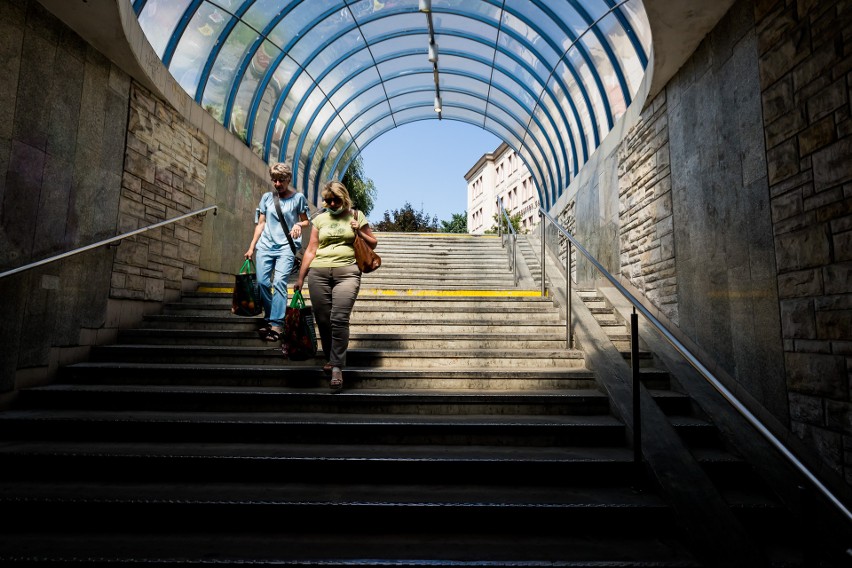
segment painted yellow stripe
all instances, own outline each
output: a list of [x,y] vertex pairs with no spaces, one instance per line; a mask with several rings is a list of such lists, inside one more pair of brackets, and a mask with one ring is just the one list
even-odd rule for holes
[[431,290],[427,289],[419,290],[412,289],[404,290],[378,289],[362,289],[358,295],[404,296],[428,296],[451,297],[540,297],[540,291],[530,290]]
[[[541,293],[537,290],[439,290],[424,289],[420,290],[412,289],[399,290],[385,289],[362,289],[358,295],[395,296],[405,296],[412,297],[427,296],[450,297],[540,297]],[[225,293],[229,294],[233,293],[233,287],[200,287],[196,290],[201,293]],[[289,288],[288,293],[292,294],[293,290]]]

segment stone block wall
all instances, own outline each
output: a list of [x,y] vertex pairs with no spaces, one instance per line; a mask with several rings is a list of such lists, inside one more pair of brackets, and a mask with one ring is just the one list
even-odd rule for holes
[[818,452],[827,464],[852,484],[852,297],[852,96],[852,4],[835,0],[757,0],[755,8],[759,46],[759,62],[768,169],[786,371],[792,430]]
[[[129,232],[203,208],[205,204],[205,186],[207,174],[208,138],[190,124],[175,110],[135,82],[131,88],[124,171],[121,186],[118,222],[120,232]],[[120,299],[161,301],[175,298],[184,287],[191,288],[198,279],[203,217],[195,216],[125,239],[117,249],[111,280],[110,297]]]
[[673,223],[673,212],[666,99],[664,91],[653,100],[622,142],[618,152],[619,225],[621,274],[673,323],[678,324],[678,305]]

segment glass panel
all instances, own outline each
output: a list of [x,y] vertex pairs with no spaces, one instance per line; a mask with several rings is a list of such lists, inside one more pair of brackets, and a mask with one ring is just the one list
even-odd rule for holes
[[[256,116],[252,138],[253,142],[258,141],[265,145],[269,141],[269,125],[275,105],[279,103],[287,83],[298,69],[297,64],[285,56],[273,74],[266,88]],[[265,42],[263,47],[258,53],[264,52],[268,49],[277,49],[270,42]],[[246,88],[254,91],[257,87],[257,81],[253,78],[254,86],[246,84]],[[277,142],[284,130],[280,130],[272,140]],[[293,109],[288,109],[288,117]]]
[[619,7],[620,12],[625,16],[628,21],[633,33],[635,33],[644,49],[646,56],[649,55],[652,42],[651,30],[647,19],[647,15],[641,0],[630,0]]
[[[609,57],[605,61],[598,61],[597,54],[593,51],[593,55],[607,95],[614,121],[625,112],[627,103],[621,85],[616,74],[616,70],[611,64]],[[613,50],[616,56],[622,57],[624,53],[630,54],[634,51],[629,39],[614,15],[610,14],[601,20],[600,27],[610,46],[615,46]],[[638,81],[633,88],[628,80],[627,84],[631,97],[638,87]],[[597,45],[597,38],[594,39]]]
[[192,0],[148,0],[137,18],[146,37],[158,56],[162,59],[171,36],[175,29],[177,24]]
[[439,63],[439,73],[446,71],[457,71],[463,74],[486,78],[491,75],[491,66],[481,62],[462,57],[450,55],[440,56]]
[[608,130],[604,105],[605,103],[602,99],[603,94],[599,90],[595,82],[591,71],[587,63],[580,55],[576,49],[572,49],[566,55],[566,64],[572,67],[580,76],[587,95],[592,104],[594,119],[596,122],[595,126],[599,135]]
[[568,87],[568,95],[574,102],[575,108],[580,120],[585,137],[587,141],[587,147],[591,149],[595,148],[593,131],[597,126],[592,124],[589,107],[573,76],[570,71],[564,63],[560,63],[556,70],[556,74],[562,79],[562,83]]
[[355,97],[347,104],[343,106],[337,104],[333,101],[341,117],[347,124],[354,120],[357,115],[367,108],[371,107],[380,101],[385,100],[386,98],[385,90],[381,84],[378,84],[359,94]]
[[505,29],[503,32],[513,31],[519,37],[516,39],[510,38],[508,33],[500,33],[500,45],[512,43],[511,48],[517,50],[535,46],[539,57],[543,58],[545,64],[548,68],[552,68],[559,59],[562,54],[557,52],[540,37],[536,31],[525,22],[521,20],[509,13],[504,13],[503,22]]
[[[303,2],[303,4],[317,5],[309,14],[297,8],[292,15],[285,18],[276,28],[276,32],[283,27],[290,30],[303,30],[288,51],[288,55],[292,57],[301,64],[305,65],[307,61],[317,49],[329,42],[336,42],[345,31],[357,30],[349,10],[344,7],[334,10],[328,9],[331,2]],[[312,15],[323,18],[318,21],[301,21],[302,16]],[[293,21],[297,16],[300,20],[298,26],[290,27],[297,23]],[[321,7],[326,9],[319,14]],[[340,41],[347,41],[345,38]]]
[[[360,34],[357,28],[356,28],[339,37],[317,54],[312,52],[309,57],[313,58],[309,61],[303,61],[302,66],[307,65],[308,73],[313,77],[320,77],[327,71],[329,67],[338,65],[341,59],[345,59],[347,54],[366,47]],[[318,49],[320,45],[315,45],[313,49]]]
[[361,147],[365,147],[373,139],[387,129],[395,127],[395,123],[393,119],[389,116],[388,116],[366,129],[357,133],[355,139],[355,143]]
[[[344,108],[353,97],[362,97],[367,92],[373,91],[378,88],[381,91],[381,82],[375,68],[370,68],[346,81],[346,83],[331,96],[332,103],[339,109]],[[373,94],[367,97],[368,100],[373,100],[377,95]],[[380,94],[380,98],[384,98],[385,94],[383,89]]]
[[[392,31],[402,30],[421,31],[426,32],[427,28],[425,14],[408,12],[410,13],[398,13],[392,17],[372,17],[372,21],[365,21],[356,14],[356,18],[359,22],[359,27],[367,42],[370,43]],[[404,7],[399,4],[393,12],[397,12]],[[428,45],[428,39],[423,43],[420,45]],[[383,10],[388,13],[392,13],[387,10]],[[387,2],[386,6],[392,3]]]
[[[470,36],[482,38],[493,44],[496,41],[499,23],[497,18],[498,12],[489,10],[488,19],[486,22],[456,15],[437,12],[433,13],[433,28],[440,33],[453,33],[453,35]],[[424,27],[426,22],[424,22],[417,27]]]
[[201,4],[184,31],[177,45],[169,66],[169,71],[190,97],[195,98],[201,72],[209,58],[211,50],[220,37],[223,29],[232,18],[219,7],[205,2]]
[[[226,39],[211,69],[202,98],[202,106],[220,122],[224,123],[224,112],[225,102],[230,92],[238,66],[246,54],[246,50],[258,37],[257,33],[246,25],[238,22]],[[270,59],[274,59],[280,53],[270,43],[263,47],[265,55]]]
[[391,111],[396,112],[415,105],[432,105],[434,101],[434,91],[430,90],[420,90],[422,91],[409,92],[390,99]]
[[[505,34],[501,34],[499,44],[504,52],[512,53],[526,63],[532,70],[536,76],[543,78],[549,77],[551,72],[552,66],[542,59],[540,54],[532,51],[514,39]],[[550,59],[558,59],[554,52],[546,46],[542,46],[550,55]]]
[[251,5],[242,18],[248,25],[259,31],[266,29],[273,18],[285,11],[289,11],[298,0],[249,0]]
[[[341,0],[301,1],[287,13],[275,26],[268,35],[269,39],[281,47],[287,46],[307,35],[313,34],[315,45],[322,43],[326,34],[338,28],[333,22],[315,23],[320,19],[330,15],[334,16],[343,10],[348,16],[348,11]],[[319,26],[312,28],[308,26]]]
[[[359,81],[363,85],[367,84],[370,79],[374,80],[376,76],[373,67],[374,63],[370,49],[360,49],[341,62],[333,69],[327,72],[319,81],[320,86],[325,93],[331,96],[338,90],[342,90],[350,96],[359,89],[349,86],[350,81]],[[355,74],[364,70],[372,70],[372,73],[364,72],[360,78]]]
[[383,101],[375,105],[362,111],[352,122],[348,123],[348,129],[352,132],[358,132],[367,127],[372,123],[382,118],[390,115],[390,108],[387,103],[388,102]]
[[[561,32],[565,38],[563,46],[563,52],[571,47],[571,42],[575,40],[585,33],[589,26],[594,20],[590,15],[591,22],[578,12],[574,2],[562,1],[557,2],[548,2],[547,7],[562,24],[568,28],[568,32]],[[587,0],[581,3],[587,14],[589,13],[588,7],[590,3],[600,5],[595,8],[595,12],[601,13],[601,6],[603,2],[596,0],[590,2]],[[603,6],[603,12],[609,9],[605,6]]]
[[441,57],[444,52],[459,52],[473,55],[489,61],[494,59],[495,45],[493,40],[479,37],[474,38],[464,37],[444,33],[436,34],[436,43],[438,44],[439,62],[439,68],[441,65]]
[[414,54],[390,59],[383,62],[378,65],[378,72],[383,78],[394,77],[405,74],[416,73],[431,73],[433,68],[432,63],[429,62],[425,54]]

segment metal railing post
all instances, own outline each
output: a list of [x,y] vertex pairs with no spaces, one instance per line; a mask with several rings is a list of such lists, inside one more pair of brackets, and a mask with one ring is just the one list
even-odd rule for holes
[[545,238],[546,240],[545,227],[546,223],[543,214],[539,212],[541,235],[541,295],[542,297],[546,296],[546,264],[545,257],[546,247]]
[[566,285],[567,315],[566,319],[567,331],[567,344],[569,349],[572,349],[574,345],[572,318],[572,282],[570,269],[571,259],[571,245],[570,241],[566,240],[566,259],[565,263]]
[[641,410],[641,399],[639,361],[638,332],[638,315],[634,309],[630,317],[631,327],[631,358],[633,393],[633,419],[634,441],[634,463],[639,464],[642,460]]

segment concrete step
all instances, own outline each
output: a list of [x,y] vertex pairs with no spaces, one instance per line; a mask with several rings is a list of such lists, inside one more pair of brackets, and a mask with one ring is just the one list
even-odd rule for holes
[[20,409],[50,409],[196,411],[285,412],[300,413],[363,413],[453,415],[499,413],[503,415],[585,415],[609,413],[609,398],[598,389],[549,389],[505,391],[393,388],[349,390],[335,395],[324,389],[310,389],[290,387],[231,387],[170,385],[56,384],[30,389],[22,394],[16,407]]
[[[582,352],[568,349],[550,350],[463,349],[436,351],[424,349],[350,349],[347,353],[348,366],[367,367],[417,368],[522,368],[532,366],[541,368],[560,367],[582,367],[584,363]],[[295,366],[313,366],[323,359],[321,352],[315,360],[301,361],[290,361],[284,358],[277,345],[238,347],[126,344],[98,346],[91,348],[91,361],[155,362],[177,364],[200,363],[248,364],[263,365],[285,362]]]
[[73,409],[29,409],[0,413],[0,439],[8,441],[43,440],[84,440],[119,441],[125,444],[138,442],[205,443],[273,443],[283,440],[290,444],[315,445],[373,445],[504,446],[543,447],[561,446],[622,447],[624,442],[624,425],[609,414],[575,415],[521,415],[475,414],[459,415],[338,413],[201,411],[203,412],[138,410],[129,413],[113,410]]
[[[558,349],[566,347],[566,339],[549,338],[534,334],[520,335],[514,329],[501,332],[460,334],[400,333],[387,332],[381,333],[351,333],[350,338],[350,348],[377,348],[406,349],[426,348],[431,349]],[[253,346],[265,344],[254,331],[204,330],[185,330],[162,328],[152,328],[123,331],[118,334],[118,344],[137,344],[160,345],[172,344],[187,345],[231,346]]]
[[[98,362],[90,361],[67,366],[62,369],[63,380],[68,383],[100,385],[107,384],[123,386],[144,385],[267,387],[317,389],[327,392],[329,378],[321,372],[321,366],[325,361],[319,357],[312,365],[295,365],[283,360],[274,365],[216,364],[211,363],[171,364],[152,362]],[[594,373],[585,368],[499,369],[494,368],[472,369],[404,369],[360,367],[350,365],[345,371],[346,387],[341,395],[364,389],[473,390],[482,390],[497,394],[503,391],[520,391],[576,389],[597,389]]]

